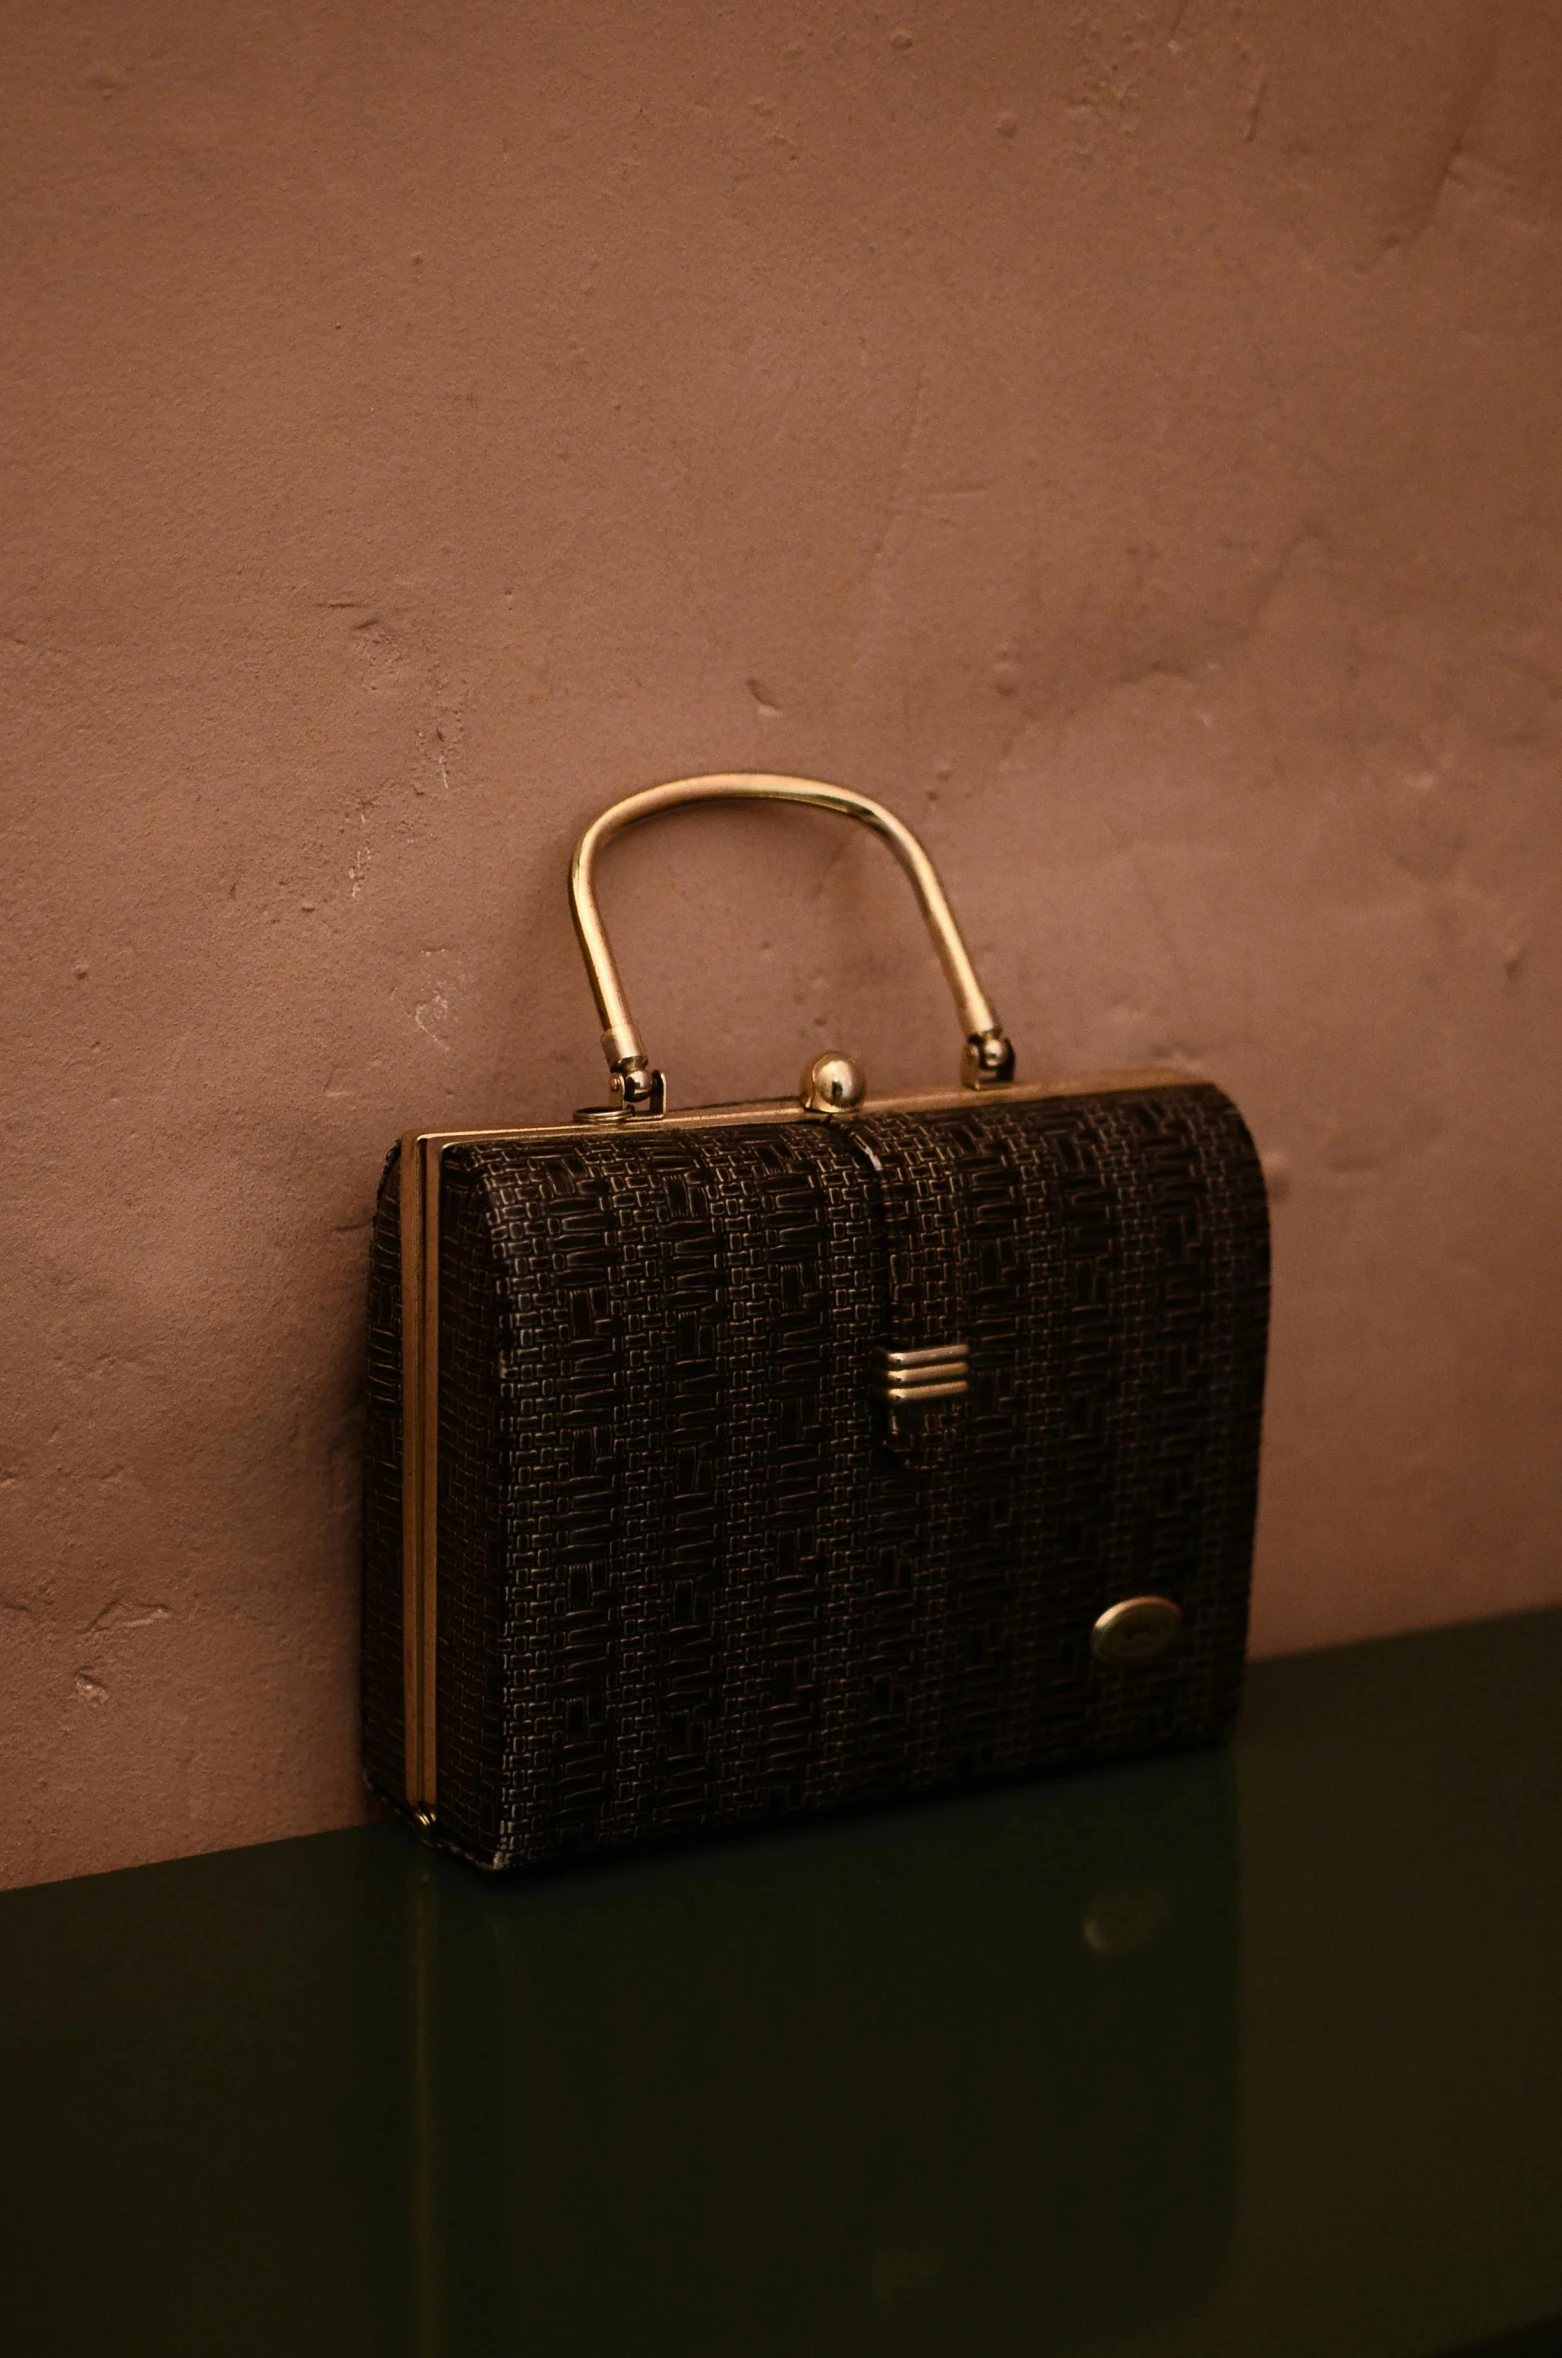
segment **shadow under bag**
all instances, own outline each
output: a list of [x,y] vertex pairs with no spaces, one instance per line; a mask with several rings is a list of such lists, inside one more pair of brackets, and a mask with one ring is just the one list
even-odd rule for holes
[[[444,1847],[491,1868],[1219,1738],[1235,1715],[1243,1663],[1267,1327],[1268,1237],[1264,1181],[1242,1117],[1216,1087],[1161,1070],[1023,1085],[922,848],[882,805],[815,782],[735,775],[654,788],[605,813],[577,849],[571,889],[613,1079],[613,1103],[551,1129],[409,1134],[391,1155],[380,1189],[371,1256],[363,1658],[365,1766],[372,1787]],[[911,878],[963,1016],[965,1086],[918,1098],[872,1099],[847,1058],[816,1058],[798,1100],[671,1113],[630,1018],[593,896],[596,851],[617,830],[677,802],[735,798],[804,801],[863,821],[887,840]]]

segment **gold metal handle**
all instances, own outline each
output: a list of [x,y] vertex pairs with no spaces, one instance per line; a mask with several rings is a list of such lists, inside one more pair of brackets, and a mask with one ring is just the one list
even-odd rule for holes
[[571,866],[570,890],[573,919],[598,1010],[615,1105],[627,1113],[660,1114],[665,1106],[665,1080],[649,1064],[631,1015],[597,906],[594,871],[601,848],[625,829],[676,805],[709,801],[750,800],[804,804],[857,820],[885,839],[908,876],[957,1004],[965,1039],[961,1079],[972,1089],[1012,1081],[1015,1054],[982,990],[933,865],[912,832],[884,806],[849,789],[818,781],[755,772],[694,777],[653,787],[618,802],[599,817],[580,839]]

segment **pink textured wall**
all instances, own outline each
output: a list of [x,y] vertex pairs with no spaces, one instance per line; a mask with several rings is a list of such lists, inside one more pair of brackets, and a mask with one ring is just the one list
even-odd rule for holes
[[[1562,1598],[1558,1206],[1559,397],[1562,393],[1562,15],[1554,0],[1097,0],[1084,4],[530,0],[63,0],[8,10],[4,304],[8,992],[1,1869],[19,1881],[344,1823],[355,1817],[355,1552],[364,1231],[382,1151],[406,1123],[556,1118],[601,1091],[594,1023],[564,911],[567,848],[599,805],[656,778],[715,766],[797,768],[862,785],[925,830],[1028,1073],[1173,1058],[1231,1086],[1277,1173],[1277,1311],[1255,1635],[1269,1651]],[[952,1078],[957,1039],[899,877],[879,847],[815,816],[717,812],[669,822],[615,852],[607,892],[636,1006],[681,1100],[785,1090],[818,1045],[853,1049],[879,1086]]]

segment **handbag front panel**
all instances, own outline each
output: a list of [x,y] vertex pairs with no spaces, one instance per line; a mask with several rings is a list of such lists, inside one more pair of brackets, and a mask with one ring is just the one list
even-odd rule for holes
[[[1262,1179],[1242,1121],[1217,1090],[1195,1086],[824,1122],[478,1143],[446,1150],[442,1187],[439,1538],[439,1834],[491,1864],[630,1842],[658,1831],[772,1817],[1064,1762],[1206,1740],[1222,1733],[1236,1705],[1244,1639],[1267,1308],[1267,1236]],[[967,1395],[892,1418],[873,1392],[876,1353],[960,1345],[968,1351]],[[1114,1669],[1092,1658],[1092,1624],[1114,1602],[1149,1591],[1179,1604],[1184,1633],[1159,1661]]]

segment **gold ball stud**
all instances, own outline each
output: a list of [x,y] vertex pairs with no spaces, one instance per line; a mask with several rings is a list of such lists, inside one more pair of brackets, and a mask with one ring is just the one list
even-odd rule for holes
[[865,1092],[865,1077],[853,1060],[842,1053],[831,1051],[815,1057],[803,1073],[800,1089],[801,1102],[807,1110],[821,1113],[844,1112],[860,1104]]

